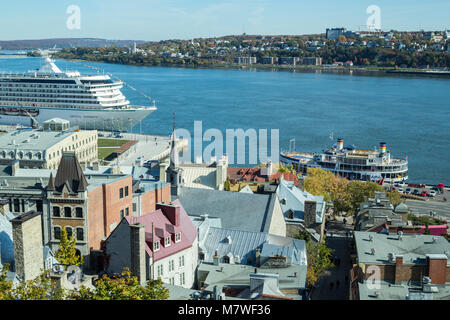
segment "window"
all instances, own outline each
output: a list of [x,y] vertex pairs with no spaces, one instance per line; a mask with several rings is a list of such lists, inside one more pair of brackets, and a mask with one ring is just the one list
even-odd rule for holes
[[120,198],[121,200],[124,196],[124,192],[123,188],[120,188]]
[[61,228],[59,227],[54,227],[54,238],[58,240],[60,240],[61,236]]
[[169,272],[174,270],[174,260],[173,259],[169,261]]
[[160,245],[159,241],[154,241],[153,244],[153,249],[155,252],[159,250],[160,249]]
[[124,211],[122,208],[120,211],[120,219],[122,220],[124,217]]
[[71,207],[64,207],[64,216],[67,217],[71,217]]
[[175,234],[175,242],[177,242],[181,241],[181,232],[179,232]]
[[41,200],[37,200],[36,203],[36,211],[39,212],[43,212],[43,201]]
[[73,233],[72,231],[73,231],[71,227],[66,227],[67,234],[67,238],[69,241],[72,237]]
[[125,208],[125,215],[128,216],[129,214],[129,208],[127,208],[129,207]]
[[180,256],[179,259],[179,265],[180,267],[184,266],[184,256]]
[[13,203],[14,205],[14,212],[20,212],[20,206],[19,199],[14,199]]
[[133,212],[136,212],[137,208],[136,203],[133,203]]
[[169,279],[170,284],[173,285],[174,285],[174,278],[173,277]]
[[129,193],[129,187],[127,186],[125,186],[125,197],[127,197]]
[[60,208],[55,206],[54,208],[53,206],[53,216],[56,217],[60,217]]
[[76,236],[77,240],[82,240],[80,241],[84,240],[84,232],[83,228],[77,228],[76,231]]
[[157,273],[158,277],[164,276],[163,275],[163,265],[158,265],[157,268]]
[[83,209],[80,207],[78,207],[74,210],[76,210],[76,217],[79,218],[83,218]]
[[182,273],[180,275],[180,285],[185,285],[185,275],[186,274]]
[[170,237],[167,237],[166,236],[164,245],[165,247],[170,246],[171,242],[170,239],[171,241]]

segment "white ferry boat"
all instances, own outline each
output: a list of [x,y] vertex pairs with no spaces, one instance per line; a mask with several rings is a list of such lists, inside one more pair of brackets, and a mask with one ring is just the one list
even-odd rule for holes
[[115,130],[126,131],[130,129],[156,110],[156,106],[132,106],[120,90],[123,86],[123,81],[113,81],[109,75],[82,75],[77,71],[61,71],[50,58],[46,57],[45,62],[38,70],[20,74],[4,73],[0,74],[0,124],[9,125],[34,125],[55,117],[67,119],[74,125],[78,125],[82,129],[93,129],[109,131]]
[[408,179],[408,162],[407,157],[404,159],[391,158],[390,150],[386,150],[386,143],[382,141],[379,145],[379,149],[370,150],[364,149],[358,149],[353,146],[348,146],[344,148],[343,144],[344,140],[339,138],[333,147],[320,153],[286,152],[280,154],[280,161],[286,165],[292,164],[297,171],[307,175],[307,168],[319,168],[331,171],[335,174],[350,180],[365,180],[390,183],[403,182]]

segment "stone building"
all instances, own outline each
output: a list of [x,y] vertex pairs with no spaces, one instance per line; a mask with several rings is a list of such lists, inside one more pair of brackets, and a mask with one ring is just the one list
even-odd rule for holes
[[[119,223],[123,217],[141,215],[142,210],[154,210],[158,201],[170,201],[170,186],[166,183],[133,181],[132,174],[112,173],[84,174],[77,157],[74,152],[64,152],[57,171],[45,169],[28,169],[18,168],[14,175],[7,173],[14,171],[10,166],[3,167],[0,176],[0,197],[6,200],[10,210],[15,217],[32,210],[42,214],[42,242],[54,252],[58,249],[62,226],[65,226],[69,236],[75,236],[77,240],[76,248],[79,254],[87,257],[93,252],[100,250],[102,241],[110,234]],[[85,259],[86,265],[98,268],[94,254],[91,259]],[[137,211],[132,210],[135,202]]]
[[32,211],[16,217],[12,221],[12,227],[14,248],[15,270],[20,279],[23,281],[31,280],[39,276],[44,268],[43,246],[42,237],[42,218],[40,213]]
[[58,119],[52,119],[44,124],[46,129],[43,130],[39,129],[19,129],[0,135],[0,165],[10,165],[17,160],[21,168],[41,168],[56,169],[64,151],[74,151],[81,162],[88,162],[97,160],[98,155],[97,138],[97,130],[81,131],[75,128],[68,129],[65,124],[66,120]]
[[122,219],[119,225],[105,241],[104,247],[106,259],[105,270],[109,273],[119,273],[127,266],[143,283],[147,280],[161,278],[163,282],[188,288],[194,286],[195,272],[197,266],[198,248],[197,231],[184,209],[178,200],[171,203],[157,203],[156,210],[138,217],[126,217]]

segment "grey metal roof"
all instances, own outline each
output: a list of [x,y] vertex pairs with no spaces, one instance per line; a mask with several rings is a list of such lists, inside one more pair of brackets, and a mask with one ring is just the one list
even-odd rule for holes
[[380,287],[376,289],[372,287],[375,285],[364,280],[364,283],[358,283],[359,295],[360,300],[450,300],[450,284],[442,285],[433,285],[437,290],[437,292],[424,292],[420,286],[416,285],[412,285],[405,282],[396,285],[386,281],[381,281],[377,283]]
[[323,196],[316,196],[309,193],[300,189],[294,185],[291,181],[287,181],[282,179],[279,184],[276,192],[280,201],[281,206],[282,210],[286,217],[287,211],[292,210],[295,220],[299,220],[304,221],[304,204],[306,200],[316,201],[316,223],[322,223],[325,213],[325,202]]
[[[267,233],[246,231],[233,229],[227,229],[210,227],[203,244],[206,252],[205,259],[206,262],[213,262],[213,256],[216,250],[221,258],[222,263],[223,261],[223,257],[231,253],[231,257],[239,257],[239,261],[234,260],[236,263],[247,264],[249,258],[253,258],[255,248],[261,248],[262,244],[267,240]],[[230,239],[232,243],[228,243]]]
[[207,214],[211,217],[217,217],[222,219],[222,226],[225,228],[249,231],[258,232],[267,232],[270,226],[276,197],[271,194],[253,194],[214,190],[201,189],[182,187],[180,195],[172,197],[172,200],[179,199],[183,204],[183,206],[189,215],[198,215]]
[[75,133],[75,128],[64,131],[46,131],[30,130],[20,129],[2,134],[0,137],[0,150],[11,150],[42,151],[47,149]]
[[[425,264],[427,254],[444,254],[448,255],[450,251],[450,243],[444,237],[440,236],[417,234],[403,234],[400,240],[398,235],[379,233],[355,231],[354,235],[359,263],[386,264],[391,264],[388,259],[388,255],[392,253],[395,255],[403,255],[403,264]],[[376,251],[372,255],[372,247]],[[450,265],[449,259],[446,265]]]

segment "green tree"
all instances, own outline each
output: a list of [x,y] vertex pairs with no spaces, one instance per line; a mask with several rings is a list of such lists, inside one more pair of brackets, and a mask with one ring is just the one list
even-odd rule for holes
[[138,278],[132,275],[128,268],[126,268],[119,274],[115,274],[112,278],[104,274],[95,284],[95,289],[91,289],[83,287],[77,292],[72,292],[68,298],[78,300],[167,300],[169,296],[169,290],[163,286],[161,279],[147,281],[145,286],[140,285]]
[[317,244],[310,242],[306,242],[308,264],[307,269],[307,285],[309,288],[313,287],[324,273],[326,271],[334,266],[331,260],[332,256],[333,250],[327,247],[324,240]]
[[347,190],[350,196],[351,207],[350,212],[352,213],[356,213],[361,203],[367,201],[368,198],[373,198],[375,194],[375,191],[380,191],[385,189],[381,186],[374,182],[368,181],[362,181],[354,180],[350,181],[347,187]]
[[311,234],[307,231],[303,229],[301,229],[296,236],[297,239],[304,240],[307,244],[311,239]]
[[55,254],[55,258],[57,259],[59,263],[66,265],[82,265],[85,259],[81,256],[76,254],[76,239],[74,234],[71,239],[68,239],[67,231],[64,225],[61,229],[61,236],[60,243],[58,249]]
[[227,178],[224,183],[224,190],[226,191],[230,191],[231,189],[231,185],[229,179]]

